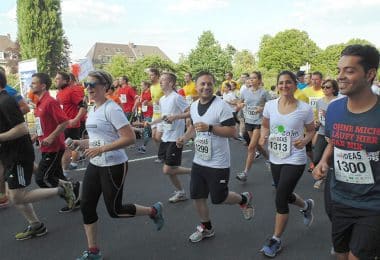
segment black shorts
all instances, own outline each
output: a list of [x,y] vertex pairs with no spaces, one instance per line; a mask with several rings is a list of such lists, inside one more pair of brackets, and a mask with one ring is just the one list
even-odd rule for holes
[[250,131],[250,132],[256,129],[261,129],[261,124],[255,124],[245,123],[245,127],[246,131]]
[[66,128],[64,131],[65,139],[69,138],[69,137],[74,140],[79,140],[80,138],[80,128]]
[[308,142],[310,143],[307,143],[305,147],[306,147],[306,152],[312,152],[312,141]]
[[51,187],[57,187],[60,180],[66,180],[66,177],[64,176],[61,163],[64,152],[63,150],[56,152],[48,152],[50,153],[43,152],[42,157],[39,163],[38,168],[35,174],[35,180],[39,187],[44,187],[42,188]]
[[23,162],[16,164],[14,164],[10,167],[5,170],[5,180],[7,181],[9,189],[17,189],[24,188],[30,185],[33,172],[34,161],[28,161],[27,162]]
[[233,112],[233,117],[235,121],[235,123],[239,123],[239,118],[238,120],[237,112]]
[[84,138],[84,134],[86,130],[85,123],[85,121],[80,121],[79,134],[79,135],[81,139],[87,139],[85,138]]
[[159,148],[158,154],[158,158],[162,159],[166,165],[171,166],[179,166],[181,165],[182,155],[182,148],[183,147],[179,148],[176,146],[176,142],[161,142]]
[[227,197],[229,192],[228,185],[230,169],[228,168],[222,168],[222,169],[206,167],[193,163],[191,171],[190,192],[191,199],[207,199],[210,193],[211,200],[213,204],[219,204],[225,201]]
[[357,257],[360,259],[377,259],[376,256],[380,258],[380,215],[373,215],[361,216],[352,214],[352,209],[347,209],[339,208],[334,205],[332,208],[332,235],[334,250],[338,253],[346,253],[350,251]]

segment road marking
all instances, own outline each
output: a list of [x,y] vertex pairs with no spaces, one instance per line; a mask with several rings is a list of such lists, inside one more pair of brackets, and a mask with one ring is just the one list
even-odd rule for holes
[[[129,164],[130,162],[134,162],[146,160],[157,158],[156,154],[155,156],[151,156],[140,158],[129,160],[128,159]],[[191,150],[186,150],[182,151],[182,153],[185,153],[193,151]]]

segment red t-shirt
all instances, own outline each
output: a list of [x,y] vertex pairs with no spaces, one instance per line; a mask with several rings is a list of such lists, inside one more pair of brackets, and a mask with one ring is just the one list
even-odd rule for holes
[[[146,99],[149,103],[152,100],[151,95],[150,89],[145,90],[147,91],[141,93],[141,103],[143,103]],[[144,118],[150,117],[151,119],[153,115],[153,106],[151,105],[147,105],[147,111],[143,113]],[[141,105],[142,107],[142,104]]]
[[122,107],[124,112],[131,112],[135,102],[136,92],[131,86],[128,85],[124,85],[118,89],[118,93],[121,104]]
[[178,90],[177,93],[182,96],[185,97],[186,96],[185,93],[184,89],[182,88]]
[[[36,118],[36,129],[40,129],[37,125],[38,123],[40,127],[41,132],[37,130],[38,138],[40,143],[52,133],[56,128],[60,124],[64,122],[70,120],[62,110],[58,102],[54,98],[53,99],[47,91],[38,102],[34,110],[34,114]],[[57,152],[66,148],[64,143],[65,137],[63,131],[53,142],[50,146],[41,145],[41,152]]]
[[[78,113],[79,111],[79,107],[78,105],[83,101],[84,97],[84,93],[82,89],[74,86],[68,86],[58,91],[56,98],[64,112],[65,112],[69,119],[74,119]],[[80,126],[80,122],[78,121],[76,125],[68,127],[69,128],[79,128]]]

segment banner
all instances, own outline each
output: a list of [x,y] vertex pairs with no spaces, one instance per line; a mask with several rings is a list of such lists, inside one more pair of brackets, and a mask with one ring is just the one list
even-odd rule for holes
[[94,70],[94,68],[91,60],[87,58],[88,59],[84,59],[80,60],[79,64],[80,68],[79,71],[78,80],[81,81],[86,78],[90,71]]
[[20,84],[20,91],[21,95],[25,98],[27,97],[27,93],[29,92],[32,80],[32,75],[37,72],[37,59],[35,58],[33,59],[25,60],[18,63],[19,76]]

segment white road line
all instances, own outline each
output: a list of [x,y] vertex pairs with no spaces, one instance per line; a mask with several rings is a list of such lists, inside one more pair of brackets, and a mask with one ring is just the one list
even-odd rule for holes
[[[157,158],[157,156],[151,156],[147,157],[139,158],[136,159],[128,160],[129,163],[132,162],[142,161],[145,160]],[[183,150],[182,153],[185,153],[190,152],[193,150]]]

